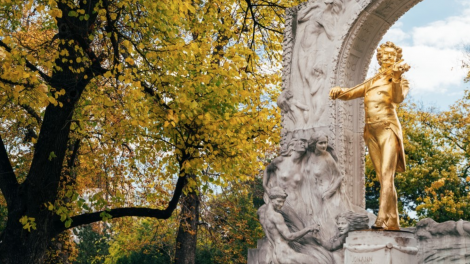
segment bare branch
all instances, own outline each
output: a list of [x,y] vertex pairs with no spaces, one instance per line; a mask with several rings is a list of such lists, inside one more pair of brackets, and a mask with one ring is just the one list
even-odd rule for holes
[[104,213],[110,214],[112,218],[116,218],[130,216],[146,217],[150,217],[160,219],[168,219],[176,208],[182,193],[183,189],[187,182],[187,176],[179,177],[175,187],[174,193],[172,198],[168,204],[167,208],[160,210],[161,209],[141,208],[133,207],[112,209],[108,211],[103,211],[91,213],[84,214],[72,217],[72,223],[70,227],[66,228],[63,223],[57,220],[56,226],[59,233],[69,228],[73,228],[78,226],[83,225],[89,224],[95,222],[102,221],[102,217],[101,214]]

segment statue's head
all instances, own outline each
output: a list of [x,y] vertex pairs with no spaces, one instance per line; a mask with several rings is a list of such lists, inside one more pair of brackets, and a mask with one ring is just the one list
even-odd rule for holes
[[388,41],[382,44],[381,44],[377,50],[377,59],[380,66],[385,67],[389,67],[391,66],[398,61],[402,59],[402,49],[393,43],[393,42]]
[[327,8],[331,8],[332,11],[337,14],[342,11],[344,3],[344,0],[324,0],[324,2],[327,7]]
[[308,142],[308,146],[309,146],[311,150],[315,152],[316,150],[322,152],[327,151],[328,143],[328,137],[326,133],[322,131],[321,131],[314,133]]
[[339,214],[336,217],[336,224],[337,224],[340,235],[343,235],[351,231],[364,229],[368,229],[368,225],[369,219],[367,215],[365,214],[356,213],[351,211],[347,211]]
[[269,194],[268,195],[273,206],[273,207],[276,211],[280,211],[281,210],[288,195],[285,192],[281,187],[277,186],[275,186],[269,190]]
[[308,142],[306,138],[301,134],[295,134],[288,144],[288,150],[287,155],[291,155],[293,151],[300,153],[306,152],[308,144]]

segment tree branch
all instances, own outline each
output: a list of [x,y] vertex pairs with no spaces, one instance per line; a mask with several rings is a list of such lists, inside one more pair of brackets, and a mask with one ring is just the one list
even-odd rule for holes
[[16,176],[9,160],[8,155],[1,136],[0,137],[0,188],[7,202],[8,207],[12,206],[13,200],[16,196],[19,185],[17,181]]
[[20,106],[30,115],[37,121],[38,125],[41,125],[42,123],[42,119],[38,113],[30,106],[25,104],[21,104]]
[[0,78],[0,82],[2,82],[6,84],[13,85],[21,85],[28,88],[33,88],[35,87],[30,84],[28,84],[13,82],[13,81],[2,78]]
[[155,97],[155,102],[161,106],[163,108],[167,110],[171,109],[162,99],[160,95],[155,92],[147,83],[143,82],[141,82],[141,86],[145,89],[143,91],[147,94],[153,97]]
[[[25,63],[27,67],[31,70],[35,72],[38,72],[41,77],[42,77],[44,81],[49,82],[51,81],[51,77],[50,77],[46,74],[40,70],[34,65],[25,59]],[[11,51],[12,49],[1,40],[0,41],[0,46],[4,47],[7,52],[11,53]]]
[[72,217],[72,223],[70,227],[66,228],[62,222],[58,221],[56,225],[59,232],[65,231],[67,229],[76,227],[81,225],[90,224],[94,222],[102,221],[100,214],[104,212],[110,214],[112,218],[116,218],[128,216],[149,217],[160,219],[168,219],[176,208],[182,193],[187,181],[187,176],[182,176],[184,177],[179,177],[175,187],[175,190],[172,198],[168,204],[167,208],[162,210],[158,209],[132,207],[111,209],[110,211],[103,211],[91,213],[88,213]]

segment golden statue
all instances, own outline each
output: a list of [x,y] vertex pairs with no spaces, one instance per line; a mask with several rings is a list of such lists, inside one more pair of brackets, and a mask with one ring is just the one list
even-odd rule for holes
[[373,77],[352,88],[345,88],[335,87],[330,90],[331,99],[349,100],[364,97],[365,119],[364,137],[381,187],[380,192],[378,217],[372,228],[390,230],[399,230],[399,218],[397,206],[397,195],[394,183],[395,171],[402,173],[405,169],[405,159],[401,126],[398,119],[396,111],[397,105],[403,101],[408,93],[409,89],[408,81],[402,77],[403,73],[409,70],[410,66],[402,63],[402,49],[391,42],[386,42],[377,49],[377,59],[380,66],[379,73]]

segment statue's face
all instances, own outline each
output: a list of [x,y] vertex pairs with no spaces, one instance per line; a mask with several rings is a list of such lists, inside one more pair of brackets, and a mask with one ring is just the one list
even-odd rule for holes
[[307,148],[307,144],[306,140],[300,139],[301,140],[297,140],[296,145],[296,151],[300,152],[304,152]]
[[279,211],[281,210],[285,201],[285,199],[280,197],[276,198],[275,198],[271,200],[274,210]]
[[341,11],[342,7],[343,4],[341,0],[325,0],[324,2],[327,7],[327,8],[331,8],[331,10],[335,13],[339,13]]
[[337,221],[337,224],[339,232],[342,235],[346,234],[349,230],[349,222],[343,217],[339,217]]
[[289,146],[290,150],[291,150],[302,153],[306,151],[307,147],[307,142],[305,139],[301,139],[295,138],[296,139],[292,139],[291,143]]
[[335,13],[339,13],[342,9],[342,6],[343,4],[341,0],[334,0],[333,3],[333,10]]
[[317,142],[315,147],[316,149],[317,150],[321,152],[325,152],[327,150],[328,142],[327,137],[325,136],[323,136],[319,138],[318,142]]
[[397,53],[395,49],[390,47],[386,47],[382,52],[381,63],[383,67],[389,67],[396,63],[397,55]]

